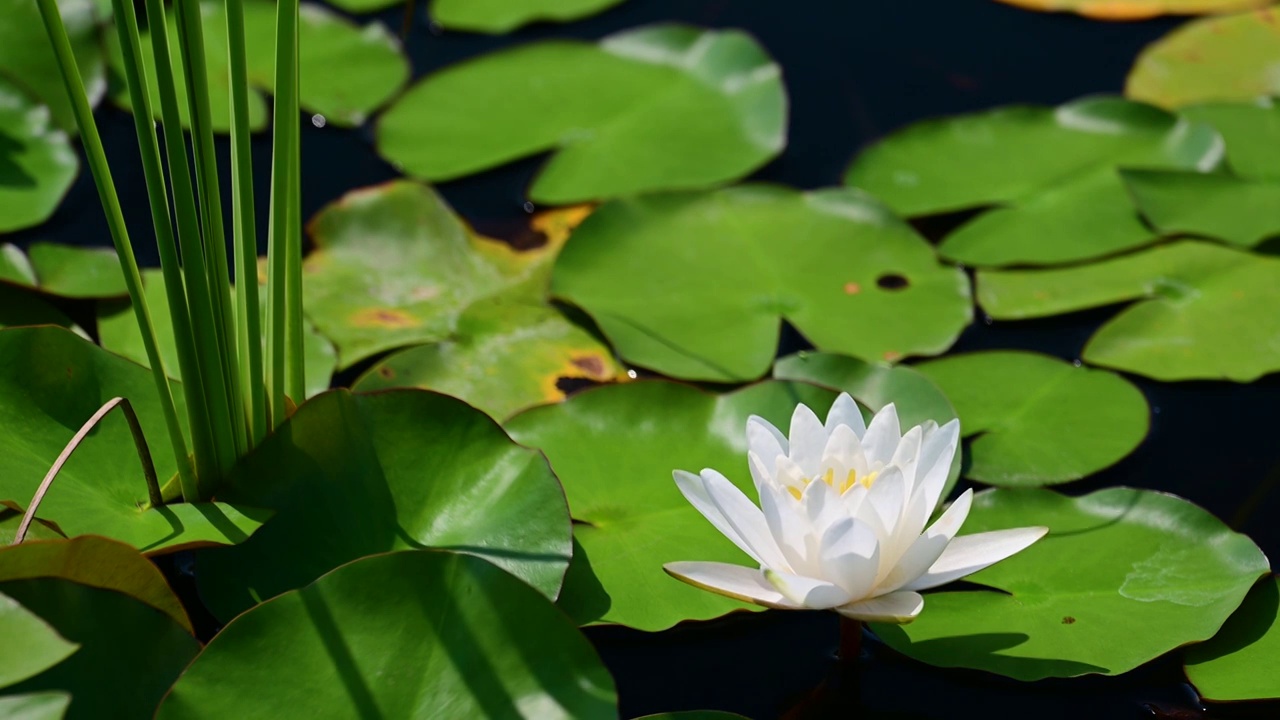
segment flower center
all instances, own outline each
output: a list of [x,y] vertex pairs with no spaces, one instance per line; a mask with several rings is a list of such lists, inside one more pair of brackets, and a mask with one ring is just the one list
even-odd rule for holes
[[[860,477],[855,469],[850,469],[845,477],[837,482],[833,468],[828,470],[820,479],[842,495],[852,489],[855,485],[860,484],[869,489],[874,483],[880,471],[871,471]],[[787,488],[791,495],[797,499],[801,499],[803,488],[808,486],[812,478],[801,478],[802,487],[791,486]]]

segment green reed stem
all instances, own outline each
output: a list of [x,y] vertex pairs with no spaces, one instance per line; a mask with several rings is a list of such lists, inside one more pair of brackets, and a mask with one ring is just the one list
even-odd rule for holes
[[263,355],[257,272],[257,241],[254,208],[246,49],[243,0],[227,0],[225,6],[228,31],[228,53],[231,87],[231,140],[234,243],[236,277],[237,341],[239,349],[239,375],[242,389],[246,394],[250,446],[254,446],[264,438],[268,429],[263,367]]
[[173,453],[184,487],[194,484],[190,460],[167,375],[157,345],[154,329],[143,291],[141,275],[132,249],[123,215],[100,136],[97,129],[67,33],[55,0],[36,0],[70,100],[87,158],[107,219],[108,224],[123,273],[159,397]]
[[[287,390],[286,359],[290,312],[288,286],[292,229],[291,216],[298,212],[290,209],[296,196],[292,186],[298,177],[297,136],[300,110],[297,90],[298,0],[279,0],[277,7],[275,72],[275,96],[273,128],[272,189],[270,205],[270,230],[268,254],[268,365],[267,380],[270,409],[273,425],[279,425],[287,415],[285,400]],[[303,397],[295,395],[294,400],[300,402]]]
[[293,115],[295,119],[294,130],[291,135],[292,142],[290,167],[292,172],[288,209],[289,213],[289,224],[286,289],[287,327],[286,344],[286,393],[298,404],[305,399],[306,390],[304,341],[302,319],[302,284],[301,261],[302,254],[301,181],[301,132],[297,122],[301,109],[297,107],[299,80],[299,62],[298,55],[300,44],[297,34],[298,30],[296,22],[295,31],[293,64],[294,100]]
[[[135,110],[134,119],[152,215],[181,374],[184,380],[182,387],[187,406],[198,474],[216,473],[215,467],[202,467],[201,463],[213,460],[213,438],[203,394],[194,339],[192,335],[183,280],[170,216],[165,178],[153,116],[148,79],[141,61],[141,43],[134,7],[128,0],[112,0],[130,99]],[[180,475],[183,498],[190,503],[201,499],[195,474]]]

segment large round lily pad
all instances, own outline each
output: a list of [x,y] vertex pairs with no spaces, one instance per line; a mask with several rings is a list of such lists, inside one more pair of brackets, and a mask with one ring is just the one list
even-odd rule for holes
[[1245,601],[1212,640],[1189,647],[1186,653],[1186,673],[1201,697],[1213,701],[1280,699],[1280,577],[1263,580],[1251,590]]
[[775,355],[781,321],[788,320],[818,348],[877,361],[944,352],[971,319],[968,280],[960,269],[939,265],[930,246],[904,222],[866,195],[850,189],[829,189],[803,193],[775,186],[745,185],[716,191],[657,195],[613,201],[597,209],[575,232],[554,266],[552,293],[581,307],[593,317],[624,359],[674,377],[731,382],[758,378],[766,372]]
[[215,614],[227,620],[256,603],[304,585],[340,565],[366,555],[407,548],[438,547],[470,552],[491,560],[554,599],[558,593],[571,553],[571,527],[563,493],[543,456],[515,444],[489,417],[456,399],[420,390],[397,390],[360,396],[341,389],[312,398],[238,465],[219,498],[273,509],[277,514],[255,537],[237,546],[198,552],[197,558],[200,593]]
[[76,651],[77,645],[64,639],[42,619],[8,596],[0,593],[0,634],[9,650],[0,655],[0,688],[13,684],[37,674],[60,662]]
[[747,464],[745,429],[748,416],[755,413],[784,428],[797,404],[803,402],[823,415],[835,393],[799,383],[766,382],[726,395],[712,395],[682,384],[648,380],[589,389],[558,405],[533,408],[505,423],[515,440],[543,451],[563,484],[575,522],[574,535],[579,544],[561,602],[573,608],[576,620],[622,624],[648,631],[664,630],[684,620],[707,619],[733,611],[760,609],[674,581],[662,570],[663,563],[684,560],[750,562],[746,555],[708,523],[680,493],[671,477],[673,469],[718,468],[745,492],[754,495]]
[[[0,500],[25,509],[48,469],[78,429],[107,401],[118,396],[129,399],[139,418],[161,481],[175,474],[176,467],[151,373],[140,366],[107,352],[65,330],[51,326],[0,330]],[[96,534],[122,541],[146,553],[168,552],[194,545],[236,543],[248,537],[271,513],[223,503],[179,504],[143,509],[148,493],[132,438],[119,410],[106,416],[65,465],[40,506],[38,517],[56,524],[66,535]],[[173,391],[180,417],[185,416],[180,390]]]
[[240,616],[215,637],[168,694],[157,716],[159,720],[236,717],[248,720],[300,716],[386,718],[443,717],[536,718],[617,718],[615,684],[588,641],[564,615],[538,592],[484,560],[463,554],[416,550],[373,556],[342,566],[300,590],[288,592]]
[[1186,23],[1144,49],[1135,62],[1126,81],[1125,93],[1128,97],[1169,108],[1216,100],[1250,100],[1267,95],[1280,95],[1280,76],[1273,70],[1280,59],[1280,10],[1271,8],[1245,13],[1207,17]]
[[1230,12],[1268,5],[1272,0],[998,0],[1007,4],[1031,10],[1050,12],[1071,12],[1093,19],[1111,21],[1130,21],[1147,19],[1164,15],[1191,15]]
[[496,34],[506,33],[526,24],[540,21],[565,22],[583,18],[618,4],[624,0],[522,0],[518,3],[507,0],[433,0],[431,7],[431,17],[444,28]]
[[[408,79],[411,70],[397,39],[378,21],[360,27],[318,4],[303,3],[300,10],[299,37],[299,100],[303,110],[323,116],[326,122],[341,126],[359,126],[379,107],[391,98]],[[256,130],[266,127],[268,119],[264,94],[274,89],[275,25],[276,3],[269,0],[244,0],[247,69],[250,86],[249,113],[251,127]],[[230,129],[230,74],[228,62],[226,19],[222,1],[204,0],[200,3],[204,32],[211,108],[214,130],[224,132]],[[155,78],[153,50],[149,36],[144,31],[142,46],[143,61],[151,78],[153,106],[160,113],[159,90]],[[170,46],[175,68],[180,67],[175,13],[168,12]],[[127,109],[130,105],[127,88],[122,84],[112,89],[112,100]],[[179,102],[184,124],[189,123],[184,81],[177,77]],[[112,68],[123,76],[123,62],[113,36]]]
[[946,236],[938,251],[945,257],[971,265],[1052,264],[1092,258],[1140,246],[1154,239],[1133,208],[1116,169],[1129,166],[1207,171],[1223,158],[1222,140],[1210,126],[1186,120],[1153,107],[1107,96],[1083,99],[1057,108],[1014,106],[966,116],[924,121],[895,134],[858,156],[844,181],[874,194],[896,211],[911,216],[997,205]]
[[786,136],[786,99],[778,67],[750,37],[739,31],[716,31],[676,25],[657,25],[611,35],[596,43],[565,40],[549,41],[502,51],[444,69],[409,89],[382,118],[378,127],[378,151],[408,173],[429,180],[448,180],[548,151],[556,151],[528,191],[533,201],[558,204],[614,197],[653,190],[709,187],[743,177],[782,151]]
[[[78,159],[65,133],[51,124],[49,109],[26,97],[12,82],[0,77],[0,234],[40,224],[51,216],[70,187],[78,171]],[[5,17],[4,23],[0,23],[0,48],[4,48],[4,34],[10,18],[0,9],[0,17]],[[1,7],[12,0],[0,0]],[[20,3],[29,6],[34,10],[34,3]]]
[[1205,510],[1172,495],[1127,488],[1113,488],[1074,498],[1039,489],[998,489],[976,495],[962,534],[1033,525],[1050,527],[1048,536],[1016,555],[966,579],[1000,591],[938,592],[926,596],[925,609],[913,623],[901,626],[873,625],[875,632],[894,649],[934,665],[982,669],[1023,680],[1090,674],[1119,675],[1182,645],[1212,638],[1269,564],[1252,540],[1231,530]]
[[107,298],[127,296],[127,291],[118,258],[113,250],[106,248],[84,247],[38,242],[31,244],[25,252],[13,244],[0,244],[0,281],[22,287],[35,289],[50,295],[73,298]]
[[1116,373],[1079,366],[1046,356],[1027,352],[993,351],[950,356],[916,365],[916,369],[939,386],[955,405],[972,460],[965,476],[989,484],[1007,486],[1033,486],[1053,484],[1079,479],[1112,465],[1133,451],[1148,433],[1149,409],[1141,391]]
[[1218,379],[1248,382],[1280,368],[1280,348],[1273,340],[1280,332],[1280,316],[1271,310],[1280,304],[1280,261],[1209,243],[1181,241],[1104,262],[1079,267],[1033,271],[980,271],[977,282],[979,302],[990,315],[1001,320],[1040,317],[1137,300],[1099,328],[1083,350],[1084,361],[1163,380]]
[[[36,2],[29,0],[0,0],[0,61],[0,78],[15,84],[38,105],[47,105],[56,125],[70,132],[76,128],[69,97]],[[94,0],[56,0],[90,104],[95,106],[107,91],[107,66],[103,44],[110,13],[110,4]],[[3,147],[0,143],[0,178],[3,174]],[[6,97],[0,106],[9,106],[12,102]],[[8,134],[4,127],[0,124],[0,135]]]

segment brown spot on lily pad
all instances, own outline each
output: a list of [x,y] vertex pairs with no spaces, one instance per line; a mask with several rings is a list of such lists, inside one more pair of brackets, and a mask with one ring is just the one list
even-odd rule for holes
[[845,294],[850,295],[854,295],[859,293],[861,289],[859,284],[854,282],[848,282],[843,286],[843,290]]
[[1072,616],[1063,616],[1061,623],[1067,625],[1074,624],[1077,620]]
[[553,248],[557,248],[563,245],[575,228],[588,217],[595,208],[595,204],[582,204],[559,208],[537,214],[530,221],[531,228],[545,237],[547,244]]
[[377,369],[378,375],[385,379],[390,380],[395,378],[396,374],[395,370],[388,365],[384,365]]
[[885,361],[892,362],[897,360],[903,357],[903,354],[901,352],[893,350],[888,350],[883,353],[882,357]]
[[349,324],[358,327],[379,327],[396,329],[416,327],[421,324],[420,319],[413,315],[400,309],[390,308],[367,308],[358,311],[349,316]]
[[605,362],[599,355],[588,355],[571,358],[570,363],[585,372],[588,377],[596,379],[607,379],[609,375]]

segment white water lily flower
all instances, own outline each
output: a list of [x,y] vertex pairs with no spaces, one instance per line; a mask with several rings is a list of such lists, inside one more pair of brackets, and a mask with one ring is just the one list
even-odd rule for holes
[[666,564],[667,573],[695,586],[748,602],[781,609],[833,609],[854,620],[899,623],[911,622],[924,606],[919,592],[966,576],[1025,549],[1048,531],[1040,526],[955,536],[971,508],[972,490],[965,491],[926,531],[926,525],[938,504],[959,440],[958,420],[939,427],[931,421],[901,433],[895,405],[886,405],[866,427],[858,407],[847,394],[840,394],[824,423],[804,404],[795,408],[788,438],[762,418],[752,416],[747,423],[750,469],[760,500],[759,508],[719,472],[705,468],[700,475],[678,470],[673,474],[680,491],[712,524],[759,564],[759,569],[717,562],[678,562]]

